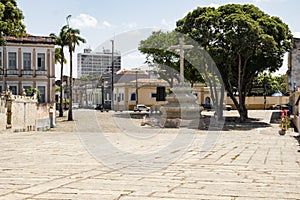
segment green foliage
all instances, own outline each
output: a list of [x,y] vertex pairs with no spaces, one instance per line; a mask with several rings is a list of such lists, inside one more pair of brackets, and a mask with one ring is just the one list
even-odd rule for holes
[[255,77],[252,83],[252,87],[249,93],[249,95],[262,95],[264,94],[264,90],[266,90],[266,95],[269,96],[279,91],[285,94],[287,93],[286,88],[286,76],[284,75],[280,75],[276,76],[271,74],[272,73],[261,73],[259,76]]
[[5,41],[4,40],[3,36],[14,36],[19,37],[24,35],[26,31],[25,30],[25,26],[22,21],[24,17],[21,11],[17,6],[17,4],[15,0],[0,0],[0,34],[0,45],[3,45]]
[[[146,62],[153,67],[155,72],[159,75],[160,79],[166,80],[172,87],[175,80],[179,81],[179,77],[180,59],[178,54],[171,50],[169,48],[178,44],[179,39],[182,35],[175,32],[176,31],[170,32],[166,32],[159,31],[151,33],[153,34],[145,40],[140,41],[139,51],[146,55]],[[184,62],[184,70],[185,78],[191,82],[192,84],[198,82],[203,82],[202,76],[195,67],[188,62]]]
[[[277,71],[282,64],[284,52],[290,51],[292,35],[287,25],[281,21],[278,17],[273,17],[266,14],[258,8],[252,5],[227,4],[216,9],[208,7],[200,7],[189,13],[182,19],[178,21],[176,30],[187,35],[197,41],[213,58],[221,74],[226,90],[238,109],[242,122],[248,117],[245,105],[245,97],[250,90],[255,77],[266,70],[272,72]],[[234,93],[236,87],[239,95],[237,99]]]
[[25,91],[27,97],[28,96],[33,97],[35,93],[36,95],[37,93],[37,98],[39,101],[41,97],[40,92],[37,88],[35,88],[32,86]]

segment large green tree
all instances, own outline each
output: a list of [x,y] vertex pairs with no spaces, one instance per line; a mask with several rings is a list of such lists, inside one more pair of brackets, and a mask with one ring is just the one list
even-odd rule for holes
[[72,100],[73,94],[72,96],[73,88],[73,52],[75,51],[75,47],[81,43],[85,43],[85,39],[81,37],[80,36],[80,30],[78,29],[74,29],[67,25],[68,26],[67,31],[67,36],[68,46],[70,58],[70,69],[69,67],[70,72],[69,83],[70,83],[69,88],[70,86],[69,101],[68,120],[68,121],[72,121],[73,120],[72,105]]
[[54,35],[56,34],[52,33],[49,35],[55,39],[55,44],[59,47],[55,48],[55,61],[61,64],[60,72],[60,94],[59,113],[59,117],[63,117],[63,97],[62,99],[63,93],[63,67],[65,62],[66,64],[66,59],[64,53],[64,47],[68,45],[67,34],[68,26],[66,25],[62,27],[59,33],[59,35]]
[[3,45],[5,41],[4,40],[4,36],[17,36],[15,37],[23,36],[25,33],[25,26],[22,21],[24,18],[23,14],[19,8],[18,9],[17,4],[15,0],[0,0],[0,45]]
[[[233,101],[239,112],[241,121],[245,121],[248,117],[248,113],[245,104],[245,99],[249,91],[254,78],[260,73],[266,70],[271,72],[275,71],[281,67],[283,60],[283,56],[291,47],[291,43],[292,35],[287,25],[278,17],[268,15],[253,5],[228,4],[218,8],[206,7],[200,7],[189,13],[182,19],[178,21],[176,31],[183,33],[197,41],[213,58],[221,75],[228,94]],[[236,87],[238,96],[234,96]]]

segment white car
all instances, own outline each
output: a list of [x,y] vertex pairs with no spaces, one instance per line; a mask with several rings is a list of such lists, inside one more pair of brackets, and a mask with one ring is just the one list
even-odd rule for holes
[[79,107],[79,103],[72,103],[72,108],[74,109],[78,109]]
[[141,104],[137,104],[139,105],[134,106],[134,112],[138,111],[141,112],[141,111],[145,111],[149,112],[150,111],[150,107],[145,106],[147,105]]

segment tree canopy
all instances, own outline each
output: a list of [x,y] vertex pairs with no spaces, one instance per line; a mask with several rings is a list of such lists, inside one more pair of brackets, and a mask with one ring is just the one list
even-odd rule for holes
[[[292,35],[287,25],[281,21],[280,17],[270,16],[253,5],[228,4],[218,8],[206,7],[200,7],[189,13],[182,19],[178,21],[176,31],[180,32],[197,41],[213,58],[221,75],[227,92],[236,106],[240,114],[241,122],[248,118],[248,113],[245,104],[245,99],[251,88],[251,84],[256,76],[260,73],[264,71],[274,72],[282,66],[284,52],[290,51]],[[235,89],[237,87],[238,97],[234,95]]]
[[[183,35],[175,32],[167,32],[157,31],[153,32],[151,36],[145,40],[142,40],[140,43],[139,49],[142,53],[146,54],[146,62],[154,67],[154,71],[158,74],[160,79],[166,80],[172,87],[174,81],[179,81],[179,73],[178,73],[180,66],[179,54],[174,52],[175,51],[170,50],[170,47],[178,44],[179,38]],[[192,66],[190,62],[184,62],[184,70],[185,78],[193,84],[199,82],[204,82],[202,75],[199,72],[194,66]]]
[[2,36],[14,36],[18,37],[23,35],[24,33],[25,35],[25,26],[22,21],[24,18],[23,14],[19,8],[18,9],[17,4],[15,0],[0,0],[0,45],[4,45],[4,37]]

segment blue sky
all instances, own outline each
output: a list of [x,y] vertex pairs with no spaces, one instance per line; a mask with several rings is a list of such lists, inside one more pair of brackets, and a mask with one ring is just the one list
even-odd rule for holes
[[[115,36],[125,32],[145,28],[155,28],[171,30],[175,27],[176,21],[184,17],[186,14],[199,6],[216,6],[231,3],[238,3],[243,4],[250,3],[256,5],[262,10],[270,15],[275,15],[280,17],[289,26],[291,30],[296,36],[300,35],[300,14],[298,5],[299,1],[293,0],[234,0],[230,1],[224,0],[150,0],[105,0],[107,1],[98,0],[17,0],[18,6],[23,12],[25,18],[24,22],[28,33],[35,35],[43,35],[47,36],[51,33],[58,33],[61,26],[66,25],[66,16],[71,15],[70,23],[72,27],[80,29],[82,37],[86,39],[87,43],[78,47],[76,52],[80,52],[85,48],[90,47],[93,49],[99,48],[101,44]],[[131,62],[134,60],[141,59],[141,56],[129,56],[123,61],[123,68],[136,67],[141,62]]]

